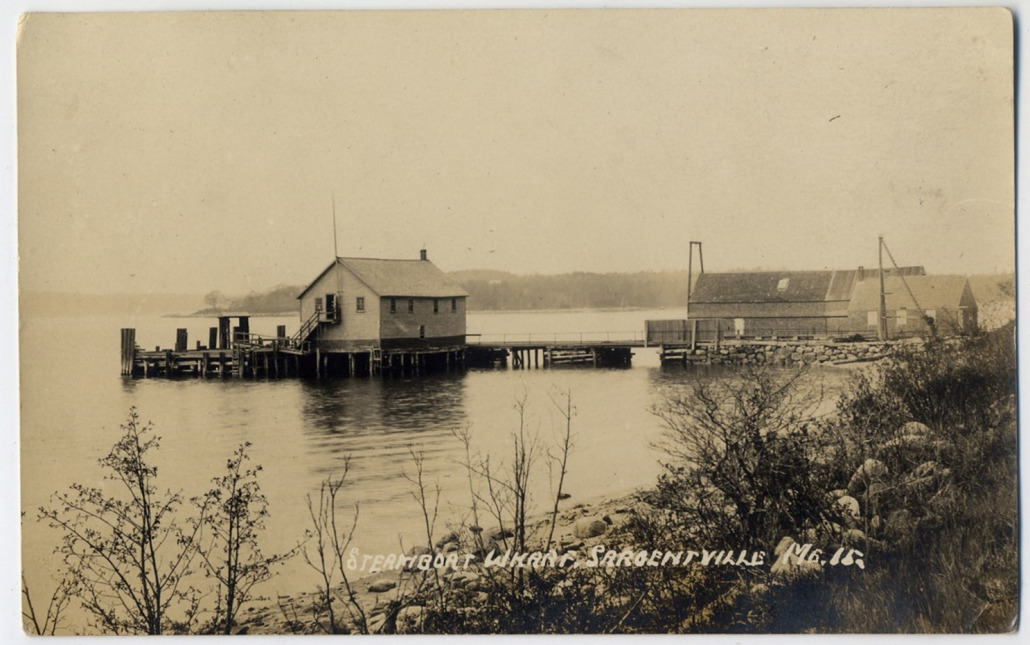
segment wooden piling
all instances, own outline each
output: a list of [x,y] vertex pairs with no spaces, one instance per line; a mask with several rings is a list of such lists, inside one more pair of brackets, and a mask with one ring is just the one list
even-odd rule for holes
[[130,377],[133,373],[135,360],[135,328],[123,328],[121,331],[121,375]]
[[184,328],[180,328],[176,330],[175,352],[183,352],[187,351],[188,343],[188,330]]
[[209,334],[208,349],[213,350],[218,348],[218,327],[209,327]]
[[218,349],[228,349],[230,345],[230,318],[226,316],[218,317],[218,332],[219,336],[218,341]]

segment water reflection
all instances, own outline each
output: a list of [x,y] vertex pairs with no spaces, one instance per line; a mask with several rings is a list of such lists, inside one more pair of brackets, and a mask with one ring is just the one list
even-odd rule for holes
[[345,378],[322,381],[306,381],[301,385],[303,434],[307,437],[308,449],[318,464],[316,472],[326,474],[339,471],[345,454],[352,459],[352,483],[375,477],[384,492],[413,467],[411,451],[422,452],[429,470],[452,458],[457,445],[451,431],[466,424],[466,375],[461,373],[424,375],[418,378]]

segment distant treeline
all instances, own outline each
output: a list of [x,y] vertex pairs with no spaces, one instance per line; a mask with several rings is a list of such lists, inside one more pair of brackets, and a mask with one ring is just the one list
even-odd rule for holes
[[195,313],[202,315],[209,315],[224,312],[247,312],[253,314],[269,314],[296,313],[298,309],[297,297],[303,290],[303,286],[279,285],[270,290],[262,292],[251,292],[244,296],[232,297],[226,295],[220,291],[212,291],[204,297],[205,308]]
[[[474,311],[565,309],[658,308],[685,306],[687,272],[588,273],[582,272],[553,275],[518,275],[501,271],[469,270],[447,274],[470,294],[467,308]],[[304,286],[280,285],[268,290],[231,298],[217,290],[204,296],[205,308],[195,313],[205,315],[226,311],[260,314],[296,313],[298,307],[296,298]],[[1014,299],[1015,286],[1013,274],[969,276],[974,295],[981,305],[996,301]]]

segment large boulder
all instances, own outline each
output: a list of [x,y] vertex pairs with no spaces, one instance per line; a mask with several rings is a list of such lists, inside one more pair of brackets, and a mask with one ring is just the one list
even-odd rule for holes
[[867,492],[876,493],[876,489],[870,490],[871,484],[884,484],[888,474],[888,469],[882,462],[870,458],[857,468],[850,480],[847,487],[849,493],[856,495]]
[[506,539],[510,539],[515,536],[514,532],[510,529],[495,529],[489,533],[489,537],[491,540],[499,542]]
[[941,466],[936,461],[926,461],[917,466],[910,474],[909,484],[910,490],[920,494],[927,494],[936,491],[939,487],[942,480],[950,474],[950,470]]
[[836,500],[836,504],[845,524],[850,527],[856,526],[861,518],[861,510],[859,501],[855,498],[845,494]]
[[608,524],[601,519],[596,518],[583,518],[576,523],[573,530],[575,537],[582,539],[588,539],[602,535],[608,530]]
[[418,605],[403,607],[398,611],[396,621],[398,634],[403,634],[420,633],[422,630],[422,625],[424,618],[425,608]]
[[396,582],[388,580],[383,580],[372,583],[368,587],[368,591],[372,593],[384,593],[396,588]]
[[929,427],[922,423],[914,421],[911,421],[904,424],[899,430],[898,435],[910,435],[929,436],[933,433]]

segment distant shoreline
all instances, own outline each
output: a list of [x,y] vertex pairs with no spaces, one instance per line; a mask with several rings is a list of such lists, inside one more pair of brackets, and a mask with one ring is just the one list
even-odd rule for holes
[[[595,307],[520,309],[469,309],[467,313],[472,314],[481,314],[562,313],[609,312],[646,311],[671,310],[684,308],[684,305],[650,307],[640,306],[616,307]],[[202,310],[197,312],[187,313],[171,313],[160,316],[166,318],[216,318],[220,316],[230,316],[235,317],[241,315],[252,317],[276,317],[293,316],[298,314],[298,310],[261,312],[234,312],[206,311]]]

